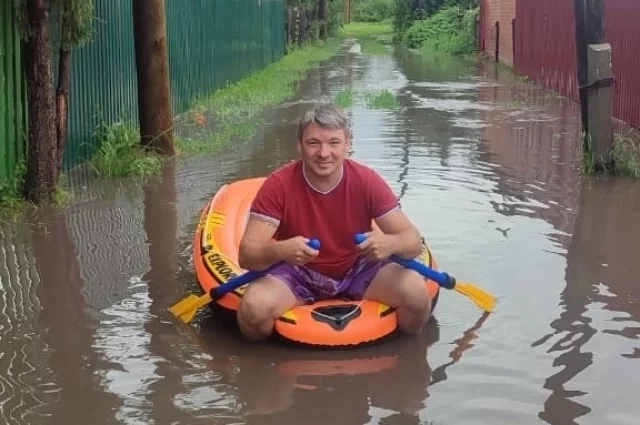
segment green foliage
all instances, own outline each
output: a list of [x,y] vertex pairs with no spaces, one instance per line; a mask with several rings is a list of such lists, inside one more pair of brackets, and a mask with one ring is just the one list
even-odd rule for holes
[[333,36],[337,35],[342,25],[342,15],[344,8],[344,0],[326,0],[329,1],[328,8],[328,33]]
[[[19,162],[14,170],[14,174],[11,179],[0,183],[0,220],[10,219],[16,221],[22,215],[30,210],[37,209],[36,205],[25,201],[23,195],[27,168],[25,159]],[[50,204],[55,206],[68,204],[72,198],[63,178],[62,177],[56,186],[53,191]]]
[[443,8],[458,6],[464,9],[474,8],[479,6],[479,0],[395,0],[396,6],[393,20],[394,34],[395,39],[399,42],[403,40],[407,30],[411,27],[412,23],[417,20],[423,20],[433,15]]
[[365,100],[369,108],[374,109],[392,109],[398,106],[399,104],[394,94],[388,90],[384,89],[379,91],[367,93],[365,96]]
[[[342,13],[344,9],[344,0],[327,0],[327,30],[329,35],[336,35],[342,24]],[[314,9],[317,14],[319,4],[319,0],[286,0],[287,6],[310,10]],[[316,40],[319,33],[319,29],[321,22],[316,20],[311,23],[310,35],[311,40]]]
[[68,51],[75,47],[81,47],[92,40],[94,33],[93,28],[94,6],[94,0],[54,0],[53,5],[56,9],[59,15],[58,17],[60,25],[60,49]]
[[479,12],[478,8],[467,10],[455,6],[442,9],[427,19],[415,21],[406,32],[406,42],[409,47],[453,54],[469,54],[475,50],[476,28],[477,17]]
[[632,133],[628,135],[614,134],[613,146],[609,153],[611,157],[611,164],[604,164],[597,158],[592,149],[592,142],[591,137],[583,132],[583,143],[581,169],[584,174],[589,175],[595,175],[599,174],[619,176],[640,179],[640,139],[637,133]]
[[22,207],[23,201],[21,195],[24,189],[26,169],[26,162],[23,160],[18,163],[14,170],[14,174],[11,179],[0,183],[0,216],[5,216],[12,215],[18,211]]
[[640,145],[634,141],[631,137],[626,137],[617,133],[614,138],[614,142],[612,152],[612,158],[614,163],[616,175],[631,177],[638,179],[640,178]]
[[352,20],[356,22],[381,22],[387,20],[394,14],[396,5],[395,0],[359,0],[355,5],[352,15]]
[[364,103],[369,109],[393,109],[399,106],[399,103],[395,95],[390,91],[386,89],[381,90],[361,93],[355,93],[351,90],[343,90],[337,93],[334,97],[334,103],[343,108],[347,108],[353,106],[355,103],[360,102]]
[[353,105],[354,99],[354,95],[353,91],[349,90],[342,90],[335,95],[334,102],[336,105],[342,108],[347,108]]
[[[81,47],[92,40],[94,33],[93,29],[94,9],[94,0],[52,0],[51,17],[52,34],[56,36],[59,47],[65,50],[70,50],[75,47]],[[30,37],[30,29],[25,20],[25,0],[13,0],[14,7],[16,11],[16,17],[22,38],[26,40]]]
[[140,144],[140,137],[138,129],[132,124],[127,122],[110,125],[100,124],[96,136],[101,139],[100,148],[91,159],[89,163],[98,174],[105,177],[145,176],[158,173],[162,167],[163,159],[160,155],[144,151]]

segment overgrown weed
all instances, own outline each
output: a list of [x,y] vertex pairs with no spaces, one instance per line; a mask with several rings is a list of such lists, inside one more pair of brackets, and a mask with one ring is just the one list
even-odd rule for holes
[[356,102],[361,102],[369,108],[372,109],[392,109],[398,107],[399,103],[394,93],[387,89],[372,91],[361,93],[356,93],[351,90],[343,89],[334,96],[333,102],[344,109],[353,106]]
[[600,164],[598,160],[593,153],[591,146],[591,139],[589,135],[583,135],[583,149],[581,165],[582,172],[587,175],[596,175],[601,174],[640,179],[640,141],[629,135],[619,134],[615,134],[611,149],[609,153],[611,158],[611,164]]
[[140,133],[136,126],[128,121],[108,125],[101,123],[96,131],[96,137],[100,140],[99,148],[89,162],[94,171],[101,177],[115,178],[126,177],[142,177],[160,172],[165,158],[152,151],[147,151],[140,143]]

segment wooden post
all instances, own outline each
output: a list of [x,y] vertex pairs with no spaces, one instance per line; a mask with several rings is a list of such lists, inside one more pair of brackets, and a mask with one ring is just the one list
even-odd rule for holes
[[500,51],[499,53],[500,41],[500,22],[496,20],[495,25],[495,43],[494,50],[495,62],[499,62],[499,57]]
[[592,154],[595,160],[597,169],[610,168],[613,137],[612,108],[612,100],[611,45],[605,42],[604,21],[604,8],[602,0],[574,0],[579,91],[583,131],[585,135],[585,152]]
[[170,89],[165,7],[165,0],[133,0],[133,15],[138,88],[138,104],[141,138],[142,146],[151,147],[162,153],[170,155],[175,154],[172,129],[172,111]]

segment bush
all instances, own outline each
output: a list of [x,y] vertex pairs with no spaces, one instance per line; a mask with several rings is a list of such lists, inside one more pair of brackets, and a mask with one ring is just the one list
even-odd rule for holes
[[432,16],[426,19],[414,21],[406,32],[406,42],[409,47],[426,49],[453,54],[465,54],[472,53],[475,49],[477,18],[479,12],[478,8],[466,10],[456,6],[442,9]]
[[361,0],[356,5],[353,11],[352,19],[356,22],[379,22],[387,20],[394,14],[395,8],[395,0]]
[[393,19],[394,34],[394,38],[399,42],[404,40],[407,31],[414,21],[427,19],[435,14],[440,10],[444,8],[448,8],[458,6],[464,9],[479,8],[479,0],[394,0],[395,4]]

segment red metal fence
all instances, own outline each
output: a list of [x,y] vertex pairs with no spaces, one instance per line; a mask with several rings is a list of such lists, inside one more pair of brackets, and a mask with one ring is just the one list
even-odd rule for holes
[[[577,101],[579,97],[578,92],[574,0],[516,0],[515,19],[512,36],[513,42],[513,65],[516,73],[530,77],[535,82]],[[614,116],[640,129],[640,57],[638,53],[640,44],[640,0],[605,0],[605,22],[606,40],[612,45],[612,71],[615,79],[614,88]],[[494,10],[504,10],[506,0],[481,0],[481,7],[479,37],[479,47],[484,50],[491,56],[495,57],[496,24],[490,20],[496,15]],[[501,24],[499,38],[506,36],[504,32],[512,29]],[[503,13],[501,17],[502,22],[509,20]],[[508,57],[500,55],[499,59],[508,61]]]
[[577,63],[575,36],[575,24],[573,4],[573,0],[518,0],[516,6],[516,18],[514,28],[514,68],[516,73],[529,76],[533,80],[542,85],[574,100],[578,100]]
[[605,28],[607,41],[612,44],[612,68],[615,79],[614,90],[614,116],[640,129],[640,0],[605,0]]

